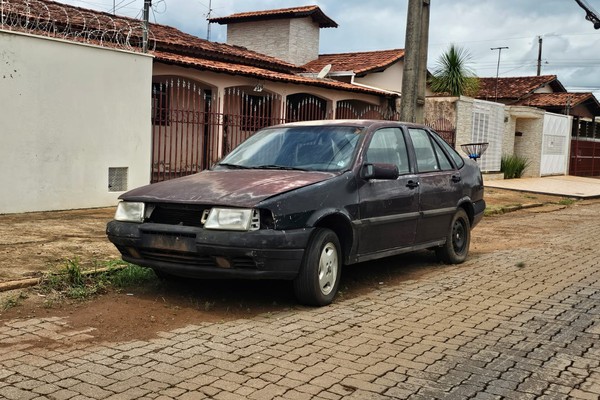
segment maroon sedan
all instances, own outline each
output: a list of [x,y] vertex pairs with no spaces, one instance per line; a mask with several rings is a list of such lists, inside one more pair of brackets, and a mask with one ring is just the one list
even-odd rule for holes
[[151,268],[160,276],[179,276],[199,278],[291,279],[298,301],[310,305],[325,305],[331,303],[339,286],[342,266],[421,249],[432,249],[446,263],[461,263],[466,259],[469,249],[470,231],[482,218],[485,206],[481,173],[475,162],[464,159],[432,130],[420,125],[385,121],[335,120],[286,124],[262,129],[240,145],[211,169],[194,175],[137,188],[122,195],[115,217],[107,226],[108,237],[117,247],[126,261]]

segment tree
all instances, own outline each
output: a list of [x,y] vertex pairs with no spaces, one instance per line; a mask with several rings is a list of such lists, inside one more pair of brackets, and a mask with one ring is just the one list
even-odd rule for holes
[[472,59],[468,51],[452,44],[448,50],[440,56],[438,60],[432,76],[430,79],[430,86],[432,91],[436,93],[447,93],[453,96],[468,95],[475,95],[479,88],[479,82],[473,70],[467,64]]

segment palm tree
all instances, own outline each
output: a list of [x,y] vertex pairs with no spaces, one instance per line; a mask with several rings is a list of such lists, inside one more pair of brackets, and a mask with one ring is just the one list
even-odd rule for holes
[[438,60],[432,76],[430,79],[431,90],[436,93],[447,93],[453,96],[468,95],[475,95],[479,88],[479,82],[473,70],[466,64],[470,61],[471,57],[468,51],[452,44],[447,52],[443,53]]

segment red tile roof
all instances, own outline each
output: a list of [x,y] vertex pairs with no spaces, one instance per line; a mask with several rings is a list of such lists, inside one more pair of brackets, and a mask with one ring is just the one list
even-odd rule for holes
[[[43,26],[48,25],[48,21],[52,21],[59,26],[68,28],[70,34],[67,38],[73,37],[74,40],[78,41],[76,33],[87,27],[93,26],[96,33],[121,31],[123,35],[130,34],[134,37],[128,39],[135,43],[141,41],[142,28],[140,20],[114,15],[104,12],[86,9],[48,0],[38,0],[28,2],[29,7],[23,7],[18,0],[9,4],[13,4],[12,11],[18,13],[27,13],[28,18],[39,16]],[[204,57],[249,64],[285,72],[298,72],[302,69],[279,59],[249,50],[242,47],[208,41],[186,33],[169,26],[150,23],[150,42],[155,41],[156,49],[195,54],[200,54]],[[110,35],[106,35],[102,44],[111,48]],[[154,46],[151,42],[149,48],[152,50]],[[95,43],[100,41],[91,40]]]
[[544,108],[550,108],[557,107],[562,108],[567,106],[572,107],[576,106],[590,99],[595,99],[592,93],[579,93],[560,92],[556,93],[535,93],[512,104],[515,105],[520,105]]
[[334,80],[323,79],[319,79],[279,72],[247,65],[237,64],[191,56],[182,55],[156,50],[155,55],[156,59],[161,62],[191,67],[198,69],[235,75],[241,75],[253,77],[266,80],[323,87],[325,88],[356,92],[389,97],[390,93]]
[[259,21],[278,19],[280,19],[311,17],[315,22],[319,23],[320,28],[336,27],[339,25],[326,15],[323,12],[317,5],[310,5],[309,6],[297,7],[282,9],[274,9],[270,10],[246,12],[233,14],[225,17],[211,18],[209,22],[214,23],[225,24],[242,22]]
[[558,81],[556,75],[545,75],[543,76],[513,77],[487,78],[479,78],[479,91],[476,97],[482,99],[492,99],[496,98],[496,81],[497,83],[497,99],[520,99],[540,88],[546,85],[551,85],[555,91],[565,91],[564,87]]
[[400,60],[404,57],[404,49],[393,49],[387,50],[364,52],[329,54],[319,55],[319,58],[304,65],[307,70],[313,72],[319,72],[326,64],[332,64],[332,72],[341,71],[352,71],[357,75],[387,68],[392,64]]
[[[196,69],[245,76],[267,80],[322,87],[333,89],[363,93],[380,96],[391,96],[388,92],[371,89],[337,81],[299,76],[295,72],[305,71],[303,67],[297,67],[276,58],[261,54],[242,47],[207,41],[181,31],[173,27],[157,24],[150,24],[150,38],[155,41],[155,49],[151,52],[157,61],[196,68]],[[30,9],[19,7],[20,12],[27,12],[31,15],[41,15],[57,24],[63,24],[69,27],[71,34],[76,33],[92,21],[97,25],[97,31],[123,30],[128,33],[134,26],[133,35],[141,35],[141,24],[139,20],[72,6],[48,0],[29,1]],[[111,43],[102,43],[94,39],[92,43],[112,47]],[[140,36],[135,36],[131,39],[134,43],[140,40]],[[77,36],[73,35],[76,41]]]

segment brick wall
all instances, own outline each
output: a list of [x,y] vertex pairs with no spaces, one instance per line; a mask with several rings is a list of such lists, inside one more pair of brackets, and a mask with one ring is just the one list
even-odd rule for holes
[[229,24],[227,28],[227,44],[242,46],[260,53],[272,56],[296,65],[302,65],[318,57],[319,41],[319,26],[309,17],[301,18],[237,23]]

